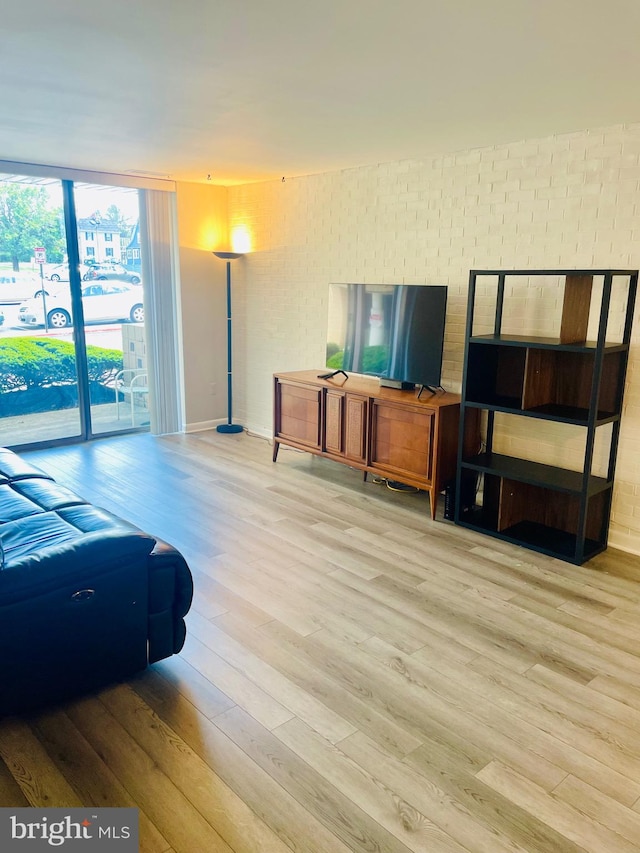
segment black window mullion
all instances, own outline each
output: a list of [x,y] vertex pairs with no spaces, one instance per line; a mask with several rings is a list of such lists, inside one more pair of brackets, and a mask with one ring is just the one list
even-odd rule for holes
[[62,183],[66,239],[69,270],[70,291],[74,330],[75,355],[78,387],[78,399],[81,433],[81,437],[86,440],[91,436],[91,413],[89,383],[81,285],[77,222],[73,189],[73,181],[63,179]]

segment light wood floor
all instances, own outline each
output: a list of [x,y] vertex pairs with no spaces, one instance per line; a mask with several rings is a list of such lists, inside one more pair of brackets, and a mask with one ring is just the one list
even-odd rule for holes
[[136,806],[140,808],[141,850],[150,852],[363,853],[517,853],[638,853],[640,835],[640,560],[611,550],[582,567],[571,566],[429,518],[426,496],[395,493],[340,465],[282,448],[275,466],[266,440],[208,433],[186,436],[130,436],[29,454],[31,459],[74,490],[179,547],[191,565],[196,589],[184,652],[123,684],[35,716],[0,722],[0,804],[6,806]]

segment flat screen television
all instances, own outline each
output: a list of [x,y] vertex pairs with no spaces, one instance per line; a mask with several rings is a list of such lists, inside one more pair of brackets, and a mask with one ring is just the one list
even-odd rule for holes
[[447,295],[447,287],[438,285],[395,285],[344,283],[331,283],[329,290],[327,352],[326,367],[333,371],[351,372],[380,377],[381,384],[396,387],[413,387],[417,385],[432,389],[440,388]]

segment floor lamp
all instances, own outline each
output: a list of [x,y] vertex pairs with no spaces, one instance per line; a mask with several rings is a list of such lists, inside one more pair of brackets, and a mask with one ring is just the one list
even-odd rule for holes
[[228,399],[227,403],[228,411],[226,424],[218,424],[217,431],[223,433],[239,433],[243,431],[243,426],[232,423],[232,329],[231,296],[231,261],[242,256],[242,253],[226,252],[216,252],[212,253],[217,257],[226,261],[226,289],[227,311],[227,395]]

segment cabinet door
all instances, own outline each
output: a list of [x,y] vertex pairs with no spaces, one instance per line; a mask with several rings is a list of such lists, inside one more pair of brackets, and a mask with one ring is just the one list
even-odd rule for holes
[[353,461],[362,462],[366,461],[367,407],[367,397],[331,390],[327,390],[325,397],[325,426],[324,449],[327,453],[343,456]]
[[344,393],[328,390],[327,389],[325,397],[325,429],[324,450],[329,453],[340,455],[344,452]]
[[432,476],[432,440],[435,411],[431,409],[421,409],[398,406],[388,402],[375,400],[373,404],[372,419],[371,465],[414,482],[428,485]]
[[276,386],[275,417],[275,436],[320,450],[321,414],[321,389],[316,387],[277,382]]
[[367,399],[363,397],[347,394],[345,400],[345,456],[349,459],[361,462],[366,461],[367,408]]

